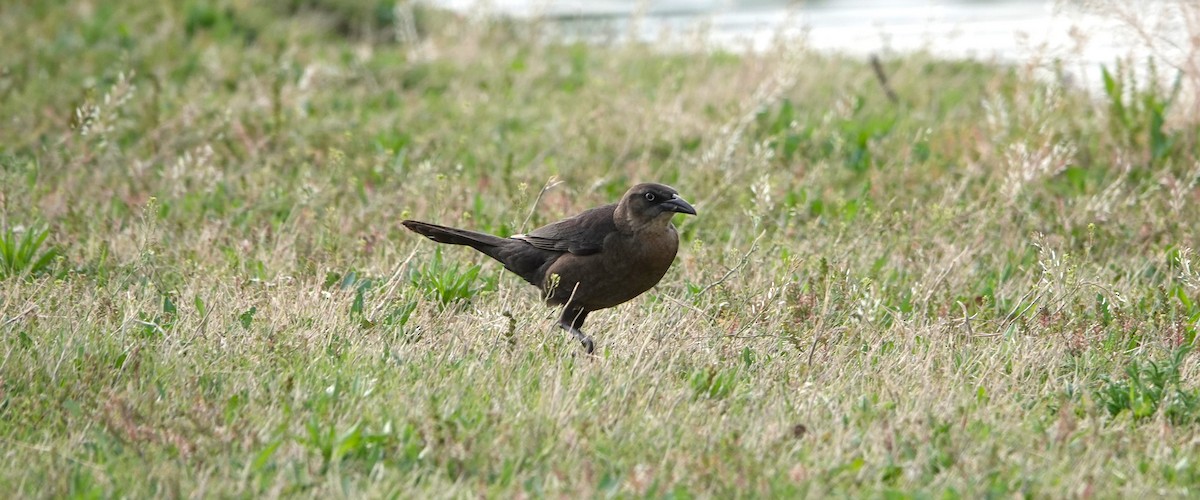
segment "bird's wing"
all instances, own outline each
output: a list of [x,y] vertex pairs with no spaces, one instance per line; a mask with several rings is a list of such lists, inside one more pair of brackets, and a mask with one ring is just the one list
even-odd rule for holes
[[613,217],[616,205],[612,204],[588,210],[577,215],[536,229],[527,234],[513,236],[541,249],[583,255],[598,253],[602,249],[605,238],[617,230]]

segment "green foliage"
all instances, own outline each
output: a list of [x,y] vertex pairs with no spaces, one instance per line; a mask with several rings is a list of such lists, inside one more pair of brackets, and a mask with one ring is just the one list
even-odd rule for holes
[[34,277],[50,273],[56,259],[60,254],[56,247],[44,245],[50,233],[49,229],[44,227],[35,227],[21,228],[9,227],[0,232],[0,280],[19,277]]
[[458,263],[451,264],[444,262],[441,247],[434,250],[433,258],[423,265],[412,270],[409,274],[409,279],[413,286],[431,295],[443,307],[462,302],[468,301],[483,291],[496,290],[496,278],[484,278],[482,283],[476,283],[483,266],[477,264],[464,267]]
[[154,314],[150,314],[143,312],[138,313],[138,318],[143,336],[147,338],[156,338],[165,335],[172,327],[178,315],[178,310],[169,294],[163,294],[161,304],[161,311]]
[[689,378],[690,386],[697,397],[709,399],[724,399],[731,395],[738,383],[738,372],[734,369],[723,369],[714,367],[695,370]]
[[336,427],[320,419],[313,418],[306,425],[307,435],[300,442],[320,457],[323,470],[348,460],[361,461],[363,466],[369,469],[384,460],[390,452],[401,445],[389,424],[377,432],[366,430],[361,422],[339,431]]
[[846,168],[857,174],[862,174],[876,163],[871,150],[872,143],[887,136],[895,126],[896,118],[889,113],[875,113],[868,107],[865,99],[858,97],[851,100],[851,110],[850,115],[835,121],[836,128],[828,133],[818,128],[823,124],[814,123],[815,117],[801,116],[791,99],[783,99],[774,113],[769,109],[760,110],[755,117],[756,135],[764,139],[777,153],[779,159],[785,166],[801,157],[824,156],[840,157]]
[[1184,131],[1178,130],[1168,132],[1165,128],[1165,118],[1180,92],[1183,73],[1178,74],[1170,91],[1165,95],[1157,84],[1158,78],[1156,67],[1151,60],[1148,66],[1149,73],[1140,85],[1128,68],[1118,65],[1115,74],[1106,67],[1102,68],[1103,87],[1109,103],[1110,127],[1114,136],[1119,137],[1125,144],[1143,147],[1148,150],[1147,163],[1152,166],[1159,166],[1182,140]]
[[1129,361],[1125,369],[1125,376],[1115,379],[1105,376],[1101,378],[1101,383],[1094,393],[1095,400],[1114,417],[1126,412],[1135,420],[1143,420],[1161,413],[1172,423],[1178,425],[1200,423],[1200,388],[1186,388],[1184,382],[1191,382],[1182,378],[1182,370],[1185,362],[1192,349],[1188,346],[1177,349],[1169,359],[1158,362],[1134,359]]
[[252,306],[238,315],[237,318],[240,325],[245,329],[249,330],[254,320],[255,315],[258,311],[257,306]]
[[336,283],[337,288],[344,291],[348,290],[353,292],[354,297],[350,307],[349,313],[352,318],[362,318],[366,301],[366,296],[374,284],[374,280],[365,277],[361,277],[356,271],[349,271],[344,275],[340,276],[332,272],[326,277],[325,288],[329,288]]

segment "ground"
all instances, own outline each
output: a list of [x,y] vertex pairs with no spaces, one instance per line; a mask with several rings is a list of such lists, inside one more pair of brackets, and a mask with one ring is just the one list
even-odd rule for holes
[[[559,41],[535,23],[467,18],[404,4],[339,1],[120,2],[9,2],[0,12],[0,444],[0,489],[22,497],[101,496],[810,496],[935,497],[1194,496],[1200,488],[1200,357],[1192,351],[1200,313],[1196,221],[1200,219],[1200,118],[1184,99],[1199,76],[1181,72],[1177,88],[1132,77],[1131,62],[1107,65],[1105,86],[1084,87],[1032,66],[939,61],[925,54],[882,55],[893,102],[866,60],[810,52],[796,39],[757,54],[663,52],[634,42],[602,46]],[[470,249],[436,247],[398,224],[409,217],[500,234],[514,234],[617,199],[631,183],[670,183],[698,208],[698,217],[676,217],[682,240],[677,262],[656,289],[629,303],[588,317],[598,354],[585,356],[527,284]]]

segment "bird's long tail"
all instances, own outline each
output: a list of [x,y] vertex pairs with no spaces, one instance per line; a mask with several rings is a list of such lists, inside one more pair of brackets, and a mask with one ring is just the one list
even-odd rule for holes
[[411,220],[406,220],[401,223],[409,229],[439,243],[469,246],[503,264],[505,268],[517,274],[530,283],[541,288],[543,283],[545,267],[557,257],[559,253],[535,248],[524,241],[508,238],[502,238],[488,234]]
[[470,246],[490,256],[492,253],[489,249],[500,246],[506,243],[506,239],[488,234],[411,220],[405,220],[401,223],[409,229],[439,243]]

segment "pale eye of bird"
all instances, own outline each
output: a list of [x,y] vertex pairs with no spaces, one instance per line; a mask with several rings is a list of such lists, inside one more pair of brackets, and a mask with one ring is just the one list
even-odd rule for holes
[[646,193],[644,198],[648,201],[653,202],[657,199],[654,193]]

